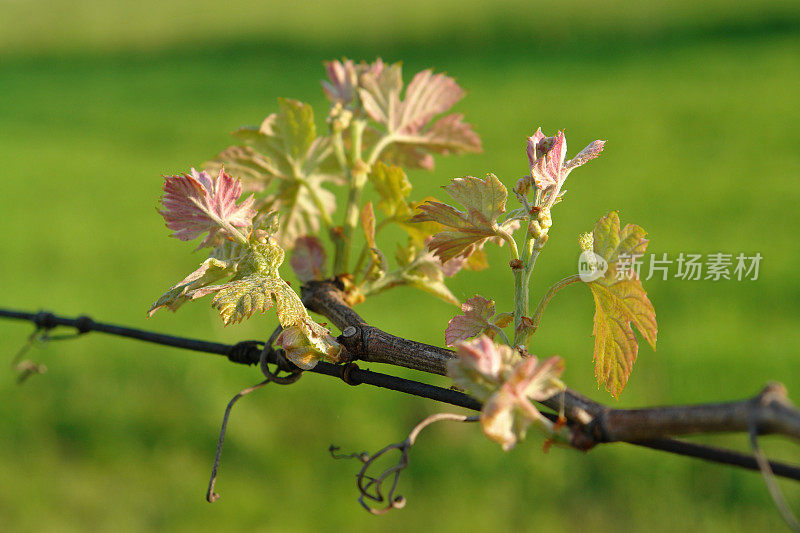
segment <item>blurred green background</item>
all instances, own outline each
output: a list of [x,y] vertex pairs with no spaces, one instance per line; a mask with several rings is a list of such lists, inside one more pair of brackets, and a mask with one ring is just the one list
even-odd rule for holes
[[[243,124],[256,124],[276,107],[275,97],[291,96],[314,104],[320,126],[327,105],[319,87],[324,59],[339,58],[403,60],[407,81],[412,73],[431,66],[455,76],[469,94],[458,106],[484,139],[484,154],[437,159],[436,172],[412,174],[416,199],[436,193],[449,177],[493,171],[509,186],[527,170],[523,139],[541,125],[546,133],[566,127],[571,155],[596,137],[609,140],[603,156],[569,177],[567,201],[556,209],[551,239],[536,268],[533,301],[551,283],[575,271],[576,237],[612,208],[650,232],[652,253],[762,253],[761,275],[756,282],[651,280],[645,284],[657,310],[660,328],[657,353],[643,345],[629,385],[618,403],[594,385],[590,335],[593,307],[587,290],[573,286],[552,302],[537,336],[533,352],[567,358],[566,382],[597,399],[623,407],[736,399],[755,394],[768,380],[780,380],[800,399],[800,250],[798,246],[800,180],[800,3],[771,0],[731,6],[729,1],[494,2],[311,3],[192,0],[119,2],[4,0],[0,5],[0,158],[2,164],[2,306],[75,315],[223,342],[265,337],[274,327],[274,316],[260,316],[226,330],[205,301],[145,320],[148,304],[203,260],[189,245],[170,239],[156,210],[162,174],[187,171],[229,144],[228,132]],[[0,375],[0,525],[3,531],[276,530],[586,530],[762,530],[782,525],[759,475],[619,444],[601,447],[585,455],[560,448],[543,455],[537,434],[508,454],[482,436],[478,427],[441,424],[423,433],[400,484],[408,508],[376,519],[357,505],[354,478],[359,464],[329,459],[328,444],[371,452],[400,439],[424,415],[451,408],[365,386],[355,388],[312,374],[290,387],[268,387],[242,400],[232,415],[214,506],[203,500],[222,413],[231,395],[260,379],[255,371],[214,357],[94,334],[37,348],[28,355],[50,369],[19,387],[8,364]],[[369,321],[397,334],[436,344],[455,308],[409,289],[379,295],[358,309]],[[478,292],[509,308],[513,286],[500,249],[490,255],[497,269],[460,275],[451,285],[462,300]],[[0,321],[0,352],[9,362],[33,328],[28,324]],[[778,439],[763,439],[768,452],[797,463],[798,447]],[[781,482],[791,507],[800,511],[800,485]],[[746,449],[745,437],[700,439]]]

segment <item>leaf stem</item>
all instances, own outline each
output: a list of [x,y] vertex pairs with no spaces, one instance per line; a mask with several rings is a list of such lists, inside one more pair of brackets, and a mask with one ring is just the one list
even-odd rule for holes
[[190,198],[190,201],[202,209],[206,215],[219,225],[223,229],[235,240],[249,248],[250,244],[246,236],[239,230],[227,221],[222,219],[209,210],[205,210],[195,198]]
[[506,345],[511,346],[513,346],[512,345],[508,337],[502,328],[501,328],[495,324],[490,324],[491,329],[498,333],[501,337],[505,343]]
[[315,206],[320,214],[320,218],[327,231],[333,226],[333,221],[330,215],[325,208],[315,189],[311,185],[304,177],[297,177],[296,181],[304,187],[307,191]]
[[370,167],[374,165],[377,161],[384,149],[392,143],[396,141],[396,137],[391,134],[387,134],[382,137],[378,141],[373,148],[366,162]]
[[[357,260],[356,265],[353,270],[353,275],[357,276],[362,267],[365,260],[366,260],[367,252],[369,248],[369,244],[365,243],[361,250]],[[376,236],[388,223],[396,221],[395,217],[385,217],[376,227],[375,232]]]
[[571,275],[557,282],[552,286],[548,290],[542,298],[536,308],[531,318],[532,324],[532,331],[537,331],[541,317],[546,306],[558,291],[571,284],[582,281],[579,275]]
[[517,244],[513,237],[510,233],[502,229],[498,231],[498,236],[500,236],[504,241],[508,243],[509,247],[509,253],[511,261],[519,260],[519,253],[518,249]]
[[530,217],[526,221],[525,236],[522,249],[521,266],[513,269],[515,282],[514,335],[514,346],[523,345],[527,344],[527,336],[520,331],[519,326],[523,318],[528,315],[529,309],[530,279],[539,251],[536,246],[536,240],[531,237],[530,232]]
[[351,125],[351,135],[352,151],[350,161],[350,165],[346,171],[349,183],[349,189],[344,221],[340,238],[337,242],[334,261],[334,274],[338,275],[348,272],[353,233],[358,221],[359,206],[363,189],[367,181],[369,166],[362,161],[361,157],[363,133],[367,123],[363,120],[354,120]]

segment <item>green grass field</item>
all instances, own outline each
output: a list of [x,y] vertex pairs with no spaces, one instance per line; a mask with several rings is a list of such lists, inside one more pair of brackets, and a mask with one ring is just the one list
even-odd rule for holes
[[[508,186],[527,170],[523,139],[541,125],[546,132],[566,127],[571,155],[594,138],[609,139],[604,156],[569,177],[567,201],[554,210],[555,226],[535,272],[533,300],[575,268],[578,235],[611,209],[649,231],[653,253],[762,253],[763,260],[758,281],[646,281],[659,317],[658,352],[643,345],[629,384],[618,403],[596,388],[593,378],[590,294],[579,286],[567,290],[549,306],[532,350],[539,355],[561,354],[567,361],[566,382],[596,399],[624,407],[727,400],[753,395],[769,380],[780,380],[800,400],[800,249],[796,242],[800,226],[800,7],[778,0],[753,4],[733,14],[724,2],[674,2],[645,9],[637,3],[578,3],[551,13],[540,3],[411,3],[409,8],[303,7],[178,2],[168,8],[154,2],[120,3],[12,2],[0,6],[0,133],[2,246],[0,306],[57,312],[223,342],[266,337],[276,318],[261,315],[238,327],[225,328],[205,301],[146,320],[145,311],[155,298],[203,260],[189,245],[171,239],[156,211],[162,174],[187,171],[229,144],[228,132],[243,124],[258,123],[283,95],[311,102],[321,125],[326,104],[319,86],[323,60],[343,56],[403,60],[406,76],[429,65],[454,75],[469,94],[458,106],[483,137],[484,154],[438,159],[435,173],[413,173],[414,198],[435,194],[450,177],[494,171]],[[585,455],[560,448],[543,455],[537,434],[508,454],[482,436],[477,426],[439,425],[422,434],[400,486],[408,507],[377,519],[359,509],[353,478],[359,464],[329,459],[327,446],[373,451],[398,440],[421,418],[444,407],[422,400],[308,375],[291,387],[270,386],[242,400],[232,415],[217,488],[223,498],[212,506],[203,501],[222,412],[231,395],[259,380],[258,372],[212,357],[94,334],[37,348],[28,355],[50,369],[17,387],[9,366],[0,376],[0,529],[6,531],[415,530],[729,531],[778,528],[782,524],[759,475],[622,445],[604,446]],[[399,289],[366,302],[358,311],[375,325],[397,334],[440,345],[454,308],[415,291]],[[478,292],[509,308],[513,293],[511,275],[503,267],[460,275],[451,285],[462,300]],[[0,351],[9,362],[32,330],[27,324],[0,321]],[[787,461],[800,462],[797,444],[764,438],[766,450]],[[789,504],[800,513],[800,485],[781,482]],[[702,439],[746,450],[745,437]],[[495,266],[505,263],[505,249],[490,253]]]

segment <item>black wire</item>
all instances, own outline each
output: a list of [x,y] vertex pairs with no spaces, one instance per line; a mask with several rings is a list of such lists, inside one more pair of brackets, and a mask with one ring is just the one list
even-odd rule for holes
[[[232,345],[205,341],[98,322],[86,316],[75,318],[61,317],[48,312],[35,313],[4,309],[0,309],[0,317],[30,321],[40,328],[51,329],[57,326],[74,327],[81,333],[96,331],[112,335],[136,339],[147,342],[227,356],[233,362],[243,364],[258,364],[263,344],[256,341],[245,341]],[[461,392],[360,368],[353,363],[342,365],[320,362],[308,372],[336,377],[351,385],[366,384],[473,410],[481,410],[481,403],[470,396]],[[726,449],[674,439],[655,439],[628,443],[657,450],[751,470],[760,470],[754,456]],[[770,465],[775,475],[800,481],[800,467],[770,460]],[[272,352],[269,363],[282,364],[276,353]]]

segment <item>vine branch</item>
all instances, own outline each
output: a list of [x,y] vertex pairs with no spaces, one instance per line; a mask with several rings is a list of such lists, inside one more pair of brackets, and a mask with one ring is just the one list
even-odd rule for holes
[[[753,425],[761,433],[780,433],[796,435],[798,413],[785,399],[782,386],[769,386],[757,402],[750,400],[728,404],[711,404],[703,406],[669,407],[638,410],[617,410],[608,408],[568,388],[563,395],[565,413],[571,427],[581,427],[590,444],[624,441],[634,445],[755,471],[760,471],[759,463],[754,456],[722,448],[663,437],[645,438],[645,434],[673,434],[665,420],[683,425],[675,427],[676,433],[693,433],[703,429],[702,417],[716,409],[730,413],[737,412],[736,424],[730,424],[731,418],[717,417],[714,425],[727,425],[722,431],[741,431],[738,416],[749,411]],[[59,326],[75,328],[78,336],[93,331],[140,340],[147,342],[225,356],[233,363],[252,365],[259,363],[264,344],[257,341],[245,341],[232,345],[164,334],[95,321],[87,316],[72,318],[58,316],[51,313],[0,309],[0,317],[32,322],[39,332],[46,332]],[[480,402],[468,395],[458,391],[360,368],[353,362],[343,365],[320,362],[308,372],[338,378],[350,385],[366,384],[477,411],[482,407]],[[326,315],[339,329],[353,327],[356,331],[352,337],[359,341],[361,326],[367,326],[358,314],[343,302],[341,288],[335,281],[310,283],[304,289],[304,301],[312,310],[326,310]],[[410,369],[429,349],[437,354],[436,363],[427,363],[444,373],[444,365],[438,361],[452,358],[452,351],[413,342],[426,348],[403,358]],[[800,467],[776,461],[768,461],[774,475],[800,481]],[[348,344],[374,349],[388,343],[375,342],[375,337],[388,334],[369,325],[367,340]],[[270,350],[267,359],[270,364],[277,364],[279,369],[290,372],[299,370],[283,357],[279,357],[281,350]],[[373,351],[364,360],[387,363],[396,355]],[[634,421],[648,412],[655,414],[646,424],[652,429],[638,430]],[[557,411],[562,400],[560,394],[542,403]],[[600,432],[600,428],[616,427],[616,432]],[[639,439],[627,440],[627,435],[635,435]],[[557,415],[542,413],[555,420]],[[658,410],[665,410],[665,416],[659,416]],[[708,426],[704,426],[706,431],[717,431]],[[688,414],[677,418],[679,412]],[[347,338],[339,337],[347,345]],[[357,354],[350,352],[353,359]]]

